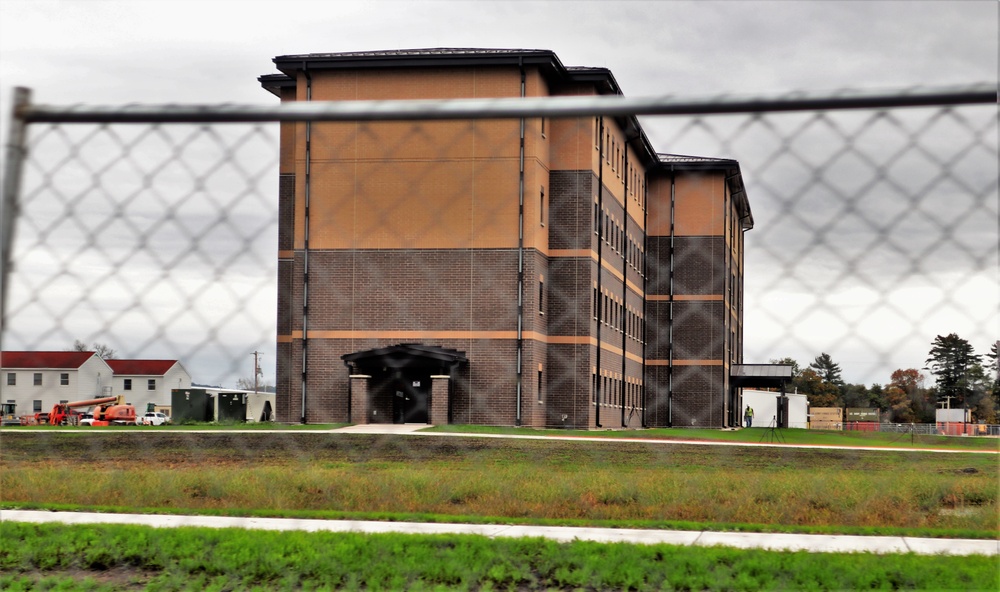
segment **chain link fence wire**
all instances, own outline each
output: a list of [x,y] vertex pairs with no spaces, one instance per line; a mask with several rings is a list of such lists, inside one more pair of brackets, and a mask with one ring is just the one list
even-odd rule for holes
[[[793,94],[784,96],[638,99],[577,97],[481,101],[302,103],[265,108],[223,105],[191,107],[167,106],[68,107],[32,105],[22,98],[9,127],[3,206],[3,323],[0,340],[5,350],[66,350],[77,340],[107,344],[125,358],[178,358],[196,383],[230,387],[253,372],[252,353],[260,350],[267,383],[274,383],[276,327],[279,121],[349,121],[384,152],[421,142],[440,150],[440,120],[448,119],[456,141],[474,131],[462,121],[546,116],[555,118],[638,115],[653,146],[663,152],[735,159],[740,162],[756,224],[746,237],[745,360],[752,363],[790,356],[806,363],[822,351],[833,353],[849,381],[885,383],[894,368],[920,367],[935,333],[955,332],[976,344],[992,344],[998,329],[998,157],[996,88],[981,85],[958,89],[923,89],[884,93]],[[432,155],[425,162],[411,163],[406,180],[386,168],[364,190],[379,191],[378,183],[434,183],[438,172]],[[335,132],[317,137],[333,158],[338,150]],[[430,212],[412,231],[448,212]]]

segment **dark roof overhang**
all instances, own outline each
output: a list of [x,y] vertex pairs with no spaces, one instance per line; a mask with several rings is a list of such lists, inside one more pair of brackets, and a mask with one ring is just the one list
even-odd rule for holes
[[[502,66],[511,67],[536,67],[554,88],[563,85],[586,85],[594,88],[598,95],[623,96],[623,92],[610,70],[602,67],[565,66],[553,51],[544,49],[432,48],[417,49],[298,54],[282,55],[272,59],[280,74],[263,75],[257,78],[264,89],[279,97],[283,88],[295,85],[298,72],[306,70],[336,70],[427,67],[433,68]],[[635,115],[616,118],[633,148],[645,166],[655,165],[656,154]]]
[[730,385],[734,388],[781,388],[792,380],[792,366],[776,364],[741,364],[730,366]]
[[440,347],[417,344],[400,344],[357,352],[341,356],[346,365],[358,368],[388,368],[395,369],[419,367],[448,367],[468,363],[465,352]]
[[258,77],[258,81],[264,89],[278,97],[281,98],[281,91],[285,88],[295,88],[296,82],[294,78],[286,74],[268,74]]
[[669,154],[658,154],[658,169],[664,171],[715,171],[724,173],[729,192],[739,212],[741,228],[745,230],[753,229],[754,223],[753,217],[739,163],[738,161],[730,159],[692,156]]
[[420,49],[298,54],[276,56],[273,61],[278,70],[290,77],[305,69],[313,70],[336,69],[340,70],[361,69],[431,67],[529,66],[538,68],[547,76],[554,79],[570,80],[570,74],[552,50],[536,49],[435,48]]

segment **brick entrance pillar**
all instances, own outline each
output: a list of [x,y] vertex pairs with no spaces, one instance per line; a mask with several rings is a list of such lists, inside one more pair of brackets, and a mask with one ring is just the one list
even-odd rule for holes
[[448,423],[449,387],[450,376],[444,375],[433,375],[430,377],[432,382],[431,391],[431,402],[428,417],[428,423],[434,425],[444,425]]
[[370,412],[369,381],[371,375],[350,375],[350,400],[351,410],[349,421],[356,424],[366,424],[371,423]]

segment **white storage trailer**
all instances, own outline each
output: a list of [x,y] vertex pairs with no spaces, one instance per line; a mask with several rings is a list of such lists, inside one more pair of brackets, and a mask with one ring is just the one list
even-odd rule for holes
[[[779,427],[778,422],[778,399],[782,394],[779,392],[763,391],[743,389],[743,409],[749,405],[754,411],[752,427]],[[804,429],[808,428],[808,401],[805,394],[786,394],[788,400],[787,413],[787,427]]]

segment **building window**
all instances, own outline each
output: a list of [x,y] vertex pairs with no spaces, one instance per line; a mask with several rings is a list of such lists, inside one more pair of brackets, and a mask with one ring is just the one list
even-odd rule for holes
[[37,413],[42,411],[42,401],[40,400],[34,400],[33,403],[33,412]]
[[539,281],[538,306],[538,310],[540,314],[544,314],[544,282],[541,278]]
[[541,403],[543,402],[542,392],[543,386],[543,374],[542,370],[538,370],[537,375],[538,402]]
[[148,379],[147,384],[147,390],[151,391],[155,391],[156,389],[156,383],[155,379]]
[[60,385],[63,386],[68,386],[69,384],[69,374],[67,373],[61,373],[60,376]]
[[36,386],[42,386],[42,373],[34,373],[33,378],[33,385]]
[[540,223],[544,228],[545,222],[545,192],[544,187],[540,187]]
[[541,127],[541,135],[543,138],[546,137],[546,120],[543,116],[540,123]]
[[10,386],[15,386],[16,384],[16,373],[7,373],[7,385]]
[[123,390],[128,391],[132,390],[132,380],[128,378],[124,379]]

